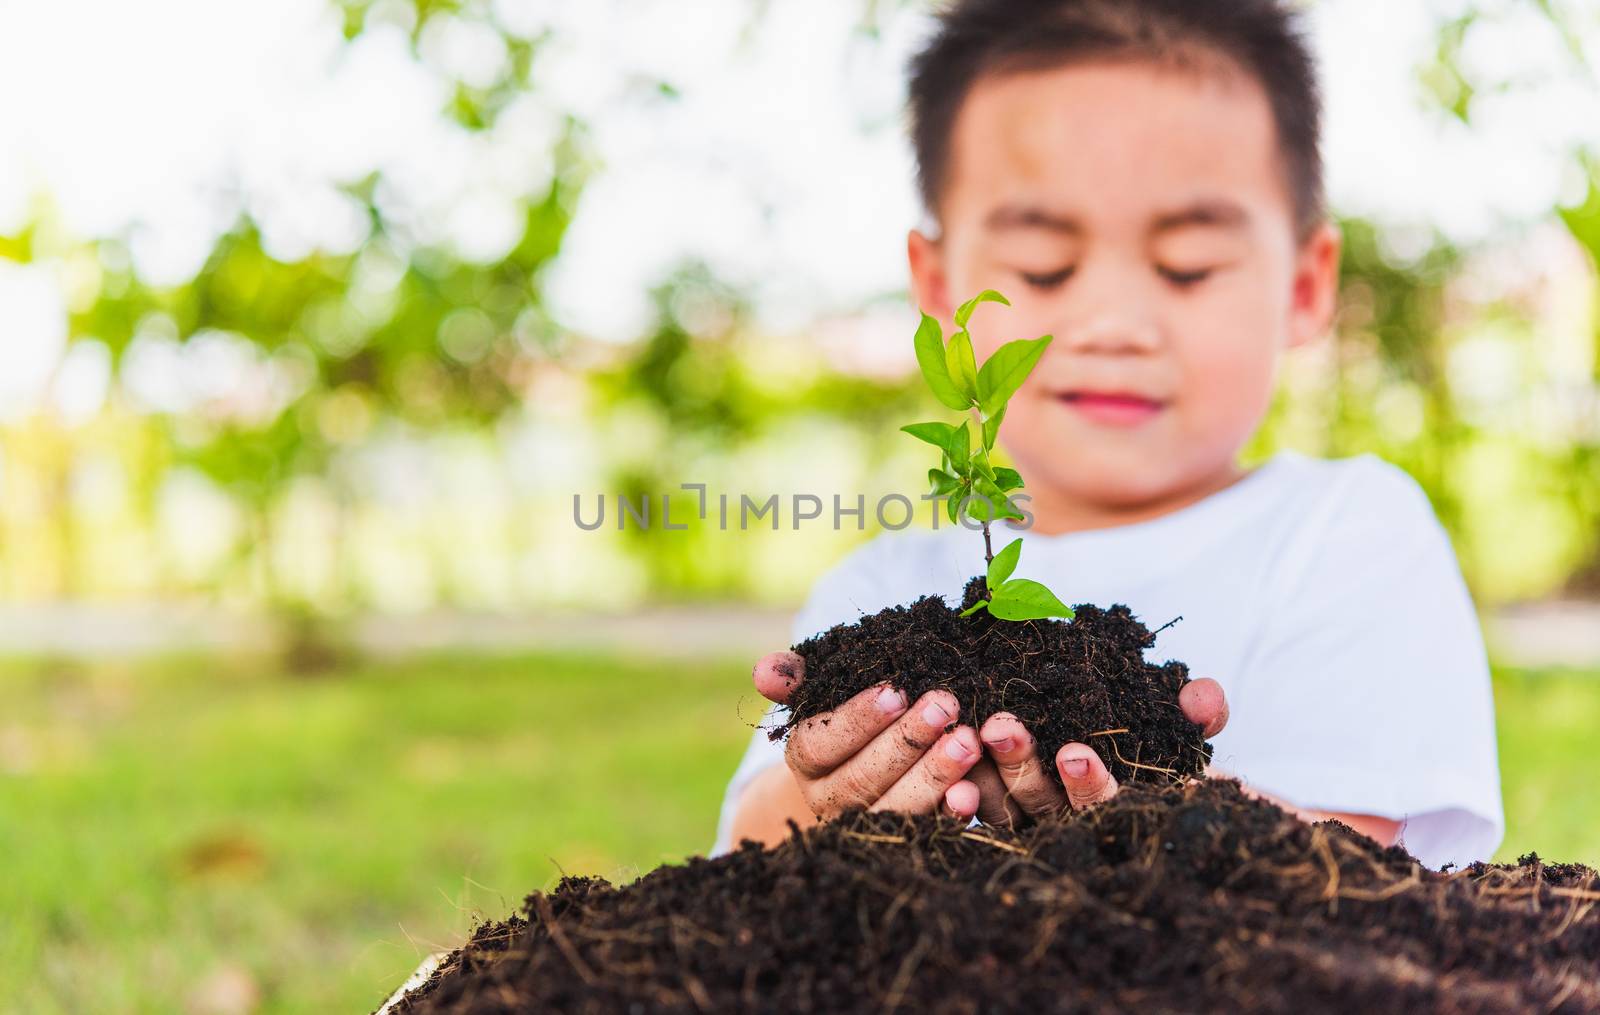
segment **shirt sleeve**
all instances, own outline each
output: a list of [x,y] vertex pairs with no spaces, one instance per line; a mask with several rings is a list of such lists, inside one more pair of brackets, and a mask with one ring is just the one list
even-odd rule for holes
[[[804,605],[795,618],[791,630],[791,644],[795,644],[841,623],[853,623],[866,611],[880,608],[884,589],[881,580],[884,537],[880,536],[856,550],[815,583]],[[769,739],[767,731],[786,722],[786,708],[773,703],[766,711],[729,783],[721,806],[715,842],[709,855],[718,856],[731,850],[732,821],[740,797],[751,781],[765,769],[784,761],[784,743]]]
[[1230,724],[1215,741],[1217,766],[1270,794],[1310,809],[1378,815],[1402,822],[1401,843],[1429,867],[1488,859],[1504,835],[1490,677],[1477,617],[1449,542],[1420,487],[1403,471],[1370,457],[1351,461],[1346,481],[1322,490],[1280,550],[1268,580],[1263,633],[1230,690]]

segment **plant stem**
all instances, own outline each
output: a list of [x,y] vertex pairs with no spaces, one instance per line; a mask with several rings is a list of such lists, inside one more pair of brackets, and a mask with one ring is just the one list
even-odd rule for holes
[[990,525],[987,521],[982,524],[982,529],[985,545],[985,557],[986,565],[992,561],[993,557],[990,532]]

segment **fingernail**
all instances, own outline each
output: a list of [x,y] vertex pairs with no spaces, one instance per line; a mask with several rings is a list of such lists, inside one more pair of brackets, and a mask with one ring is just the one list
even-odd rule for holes
[[929,702],[922,711],[922,717],[925,723],[931,727],[941,728],[948,724],[953,717],[936,702]]
[[1087,759],[1077,758],[1065,761],[1062,765],[1062,771],[1066,778],[1075,779],[1081,779],[1087,777],[1089,766]]
[[881,690],[876,699],[877,706],[884,715],[897,715],[907,709],[907,702],[904,694],[900,691],[891,687],[886,687]]
[[1014,738],[1010,736],[1003,736],[997,739],[984,741],[991,750],[1002,753],[1009,752],[1015,748],[1016,744]]
[[965,738],[958,736],[951,736],[946,742],[945,750],[948,756],[955,761],[962,762],[969,760],[975,752],[965,741]]

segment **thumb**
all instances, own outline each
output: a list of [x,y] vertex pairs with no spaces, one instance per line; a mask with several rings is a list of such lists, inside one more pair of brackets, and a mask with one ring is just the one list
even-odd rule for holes
[[1078,810],[1109,800],[1117,793],[1117,785],[1097,753],[1092,748],[1080,743],[1069,743],[1061,748],[1055,759],[1072,809]]
[[1195,725],[1201,727],[1203,737],[1209,739],[1220,733],[1228,721],[1229,713],[1227,701],[1221,686],[1217,681],[1209,678],[1197,678],[1189,681],[1179,692],[1179,704],[1186,718]]
[[970,780],[963,779],[954,783],[945,791],[943,799],[943,810],[946,816],[958,818],[963,820],[972,818],[978,812],[980,801],[980,792],[978,786]]
[[793,691],[803,681],[805,665],[803,658],[793,651],[784,650],[763,656],[755,665],[752,676],[756,690],[766,698],[778,704],[785,704]]

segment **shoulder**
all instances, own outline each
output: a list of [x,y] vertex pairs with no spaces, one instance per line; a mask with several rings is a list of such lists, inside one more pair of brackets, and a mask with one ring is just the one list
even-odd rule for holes
[[1408,543],[1420,537],[1444,536],[1426,493],[1413,477],[1399,467],[1370,454],[1344,459],[1316,459],[1298,455],[1284,456],[1275,461],[1283,507],[1288,513],[1290,526],[1302,540],[1388,544]]
[[1321,503],[1330,515],[1352,516],[1357,509],[1386,513],[1419,514],[1432,519],[1433,513],[1425,493],[1413,477],[1399,467],[1371,454],[1339,459],[1320,459],[1286,452],[1274,459],[1272,464],[1279,477],[1280,486],[1291,496],[1308,504]]
[[1451,544],[1420,484],[1401,468],[1371,455],[1329,460],[1292,455],[1273,461],[1278,487],[1276,533],[1268,556],[1278,596],[1296,594],[1309,583],[1335,590],[1362,576],[1366,584],[1409,571],[1411,580],[1460,582]]

